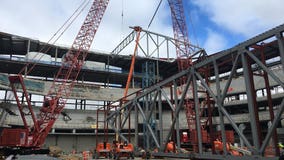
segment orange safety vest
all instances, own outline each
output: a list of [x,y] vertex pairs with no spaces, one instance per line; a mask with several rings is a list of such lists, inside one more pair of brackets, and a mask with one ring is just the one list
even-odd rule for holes
[[82,155],[83,153],[83,160],[88,160],[89,158],[89,151],[83,151]]

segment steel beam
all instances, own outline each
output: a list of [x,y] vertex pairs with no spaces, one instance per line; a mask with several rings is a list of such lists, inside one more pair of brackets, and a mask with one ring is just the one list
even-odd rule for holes
[[273,79],[274,80],[282,87],[284,88],[284,81],[279,79],[274,73],[270,71],[270,69],[263,64],[252,52],[246,49],[245,50],[245,51],[249,57],[253,59],[256,63],[257,64],[262,68],[260,69],[262,69],[270,75]]
[[[176,108],[175,114],[179,114],[180,111],[183,105],[185,97],[186,97],[186,94],[190,85],[191,80],[192,80],[193,75],[192,73],[188,76],[187,80],[186,85],[182,93],[182,95],[180,99],[182,99],[179,102],[178,106]],[[174,124],[175,124],[177,119],[176,118],[177,116],[175,115],[173,120],[171,126],[170,130],[165,140],[167,143],[169,139],[172,134],[172,132],[174,128]]]
[[279,123],[281,116],[284,110],[284,99],[283,99],[280,106],[279,107],[277,111],[274,119],[271,126],[268,130],[268,132],[264,140],[260,149],[260,153],[263,153],[272,135],[276,128],[278,123]]
[[[249,149],[251,150],[255,150],[244,135],[239,129],[237,125],[221,103],[218,104],[219,101],[218,100],[216,96],[213,92],[205,82],[202,78],[200,74],[199,73],[195,73],[198,78],[201,82],[202,86],[206,88],[206,91],[210,94],[213,99],[217,104],[219,106],[220,106],[221,111],[228,120],[234,129],[244,142]],[[231,74],[233,74],[232,72]]]
[[[147,124],[146,122],[147,127],[151,134],[153,139],[154,139],[155,143],[158,148],[160,148],[160,145],[156,137],[156,136],[151,127],[148,122]],[[144,121],[146,121],[146,117],[145,113],[144,113],[142,108],[138,102],[136,105],[138,108],[141,114]]]
[[[203,140],[201,133],[200,117],[199,108],[200,108],[199,105],[198,91],[197,84],[196,76],[194,74],[192,79],[193,89],[193,93],[195,109],[196,126],[198,141],[198,152],[200,153],[204,152],[202,150],[202,138]],[[195,72],[193,68],[191,68],[192,73]]]
[[[270,68],[266,67],[259,59],[259,54],[255,54],[245,48],[255,45],[262,41],[270,38],[284,31],[284,25],[281,25],[234,47],[232,49],[221,52],[213,56],[207,57],[203,61],[198,61],[189,69],[176,74],[171,77],[148,88],[139,93],[134,99],[127,103],[109,116],[108,120],[120,113],[123,108],[128,108],[133,104],[138,104],[146,95],[155,93],[158,98],[149,99],[149,104],[158,103],[159,113],[159,120],[160,138],[156,140],[160,145],[160,151],[164,150],[163,142],[166,142],[173,133],[174,128],[178,129],[178,116],[183,105],[183,101],[188,91],[189,85],[193,83],[196,116],[199,115],[199,101],[197,86],[197,81],[200,81],[206,92],[216,103],[219,109],[220,115],[227,119],[233,128],[244,142],[244,143],[253,154],[250,158],[265,159],[267,158],[262,155],[264,151],[274,129],[275,130],[284,109],[283,99],[270,128],[262,144],[258,137],[259,132],[257,129],[257,124],[255,116],[256,109],[254,107],[253,99],[255,99],[253,87],[254,84],[250,81],[253,76],[247,62],[247,57],[251,58],[260,69],[268,73],[269,76],[282,87],[284,88],[283,82],[284,81],[271,72]],[[224,100],[228,95],[228,89],[232,82],[234,77],[237,73],[237,69],[243,68],[243,76],[245,80],[248,98],[249,114],[252,120],[250,121],[253,141],[253,146],[240,130],[235,122],[224,106]],[[166,101],[174,112],[173,118],[169,133],[167,133],[166,138],[162,138],[163,136],[162,109],[162,98]],[[219,73],[218,69],[220,69],[219,63],[223,57],[232,57],[232,67],[229,74],[228,79],[222,92],[221,87]],[[216,82],[216,88],[217,92],[215,94],[201,75],[196,71],[207,66],[208,66],[214,69],[214,75],[209,80]],[[203,159],[210,157],[209,159],[245,159],[249,157],[235,157],[227,155],[209,155],[202,151],[202,143],[198,149],[201,154],[195,154],[192,157]],[[186,82],[186,89],[184,89],[181,96],[179,98],[175,93],[178,87],[176,83],[182,76],[188,76],[190,80]],[[168,84],[173,84],[173,101],[171,102],[163,88],[170,85]],[[281,38],[277,38],[280,52],[279,54],[283,54],[283,40],[281,34]],[[200,120],[197,116],[196,123],[197,129],[200,129]],[[201,131],[197,131],[198,133],[199,145],[201,142]],[[146,123],[149,119],[149,115],[145,115]],[[225,131],[225,125],[221,126],[221,130]],[[222,131],[222,137],[225,141],[225,135]],[[273,52],[274,57],[280,56]],[[149,36],[149,40],[153,40],[150,34]],[[155,43],[156,47],[160,43]],[[150,135],[155,135],[154,133],[150,133]],[[284,63],[281,61],[282,67]]]
[[232,68],[230,72],[230,74],[228,78],[227,82],[222,92],[221,102],[223,103],[224,100],[227,95],[229,87],[230,86],[235,72],[236,72],[237,68],[237,64],[239,60],[240,54],[241,53],[238,53],[235,58],[233,64]]
[[[211,62],[215,59],[216,60],[229,55],[234,55],[238,53],[238,51],[242,49],[255,44],[262,41],[270,38],[278,34],[283,32],[284,30],[284,24],[281,25],[276,27],[259,35],[244,42],[237,45],[230,49],[222,51],[215,55],[200,62],[195,65],[193,65],[197,68],[199,68],[208,64],[213,63]],[[282,51],[281,55],[283,53]],[[284,49],[283,45],[282,46]],[[281,48],[281,45],[280,46]]]

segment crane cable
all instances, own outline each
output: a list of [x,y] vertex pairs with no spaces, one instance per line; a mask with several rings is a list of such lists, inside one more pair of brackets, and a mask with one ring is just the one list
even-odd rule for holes
[[190,13],[190,9],[188,12],[189,19],[192,29],[193,36],[197,44],[195,45],[199,46],[199,42],[197,36],[195,26],[192,20],[192,17]]
[[160,0],[160,1],[155,11],[153,16],[152,17],[150,21],[150,23],[149,23],[147,28],[149,29],[149,28],[153,21],[155,16],[156,16],[158,10],[162,2],[162,0]]
[[[39,51],[40,52],[42,52],[48,44],[54,45],[62,36],[65,32],[73,23],[77,18],[84,10],[87,6],[87,5],[91,0],[84,0],[79,6],[73,13],[63,24],[55,33],[48,41]],[[29,70],[24,73],[28,75],[39,62],[43,56],[42,54],[37,61],[33,62],[33,64]],[[18,74],[22,74],[28,67],[32,62],[28,62],[20,71]],[[44,53],[46,53],[50,50],[51,46],[50,45]],[[59,36],[51,43],[51,41],[59,34]],[[36,58],[37,55],[34,55],[32,58],[32,60]],[[59,33],[61,31],[63,31],[60,34]]]
[[121,0],[121,9],[122,7],[121,14],[121,35],[120,36],[121,40],[120,40],[121,42],[124,38],[123,34],[125,33],[123,33],[124,29],[123,31],[124,25],[124,0]]

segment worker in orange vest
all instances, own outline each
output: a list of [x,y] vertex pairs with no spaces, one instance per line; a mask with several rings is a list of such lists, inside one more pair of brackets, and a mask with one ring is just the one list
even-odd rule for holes
[[89,151],[84,151],[82,152],[83,156],[83,160],[88,160],[89,158]]
[[173,141],[171,139],[169,143],[168,141],[166,148],[166,152],[170,152],[174,153],[175,151],[175,145]]

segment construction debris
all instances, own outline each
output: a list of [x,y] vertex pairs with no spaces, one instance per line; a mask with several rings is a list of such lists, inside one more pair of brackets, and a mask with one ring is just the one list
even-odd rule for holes
[[56,146],[50,146],[49,149],[50,152],[49,153],[50,156],[55,157],[59,157],[62,153],[62,149],[60,147]]

